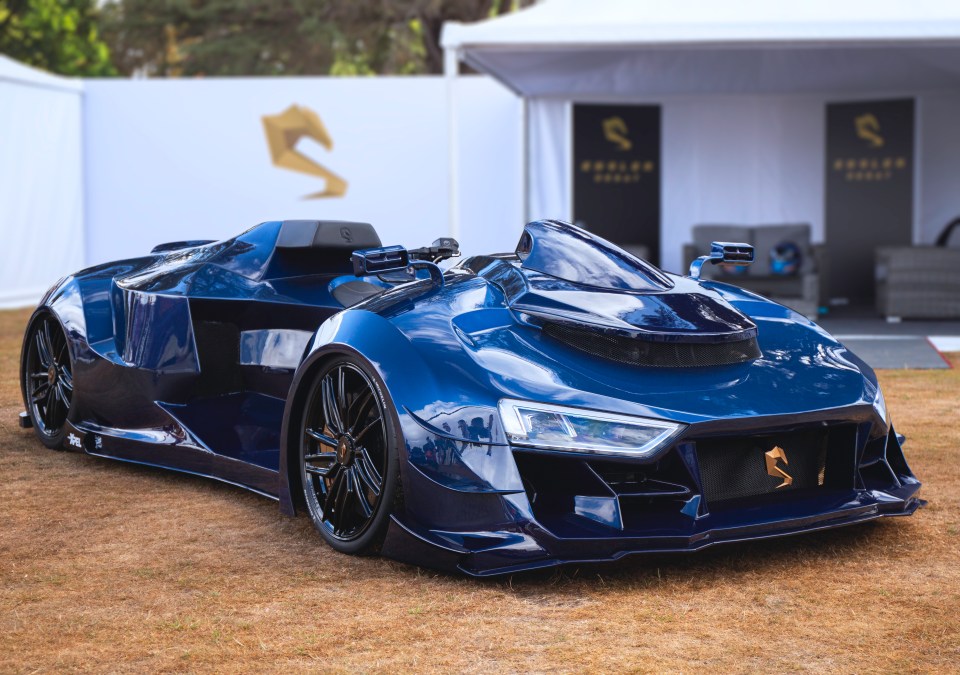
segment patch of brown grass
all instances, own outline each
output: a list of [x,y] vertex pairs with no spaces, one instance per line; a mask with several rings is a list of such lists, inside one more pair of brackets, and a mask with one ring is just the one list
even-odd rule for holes
[[931,505],[916,516],[776,541],[716,548],[693,556],[639,559],[613,567],[586,567],[485,582],[438,574],[379,559],[350,558],[333,552],[317,537],[306,517],[284,518],[271,501],[213,482],[43,448],[30,432],[16,428],[19,399],[17,362],[26,312],[0,312],[0,672],[64,671],[284,671],[288,670],[439,671],[747,671],[922,672],[956,670],[960,657],[960,371],[886,371],[880,374],[898,429],[909,437],[908,454]]

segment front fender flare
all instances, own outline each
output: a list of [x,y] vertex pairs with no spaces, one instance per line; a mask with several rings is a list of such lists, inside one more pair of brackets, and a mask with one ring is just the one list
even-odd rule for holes
[[[502,513],[501,496],[524,492],[522,481],[500,425],[495,394],[476,383],[451,375],[440,377],[437,368],[451,369],[451,363],[429,363],[414,342],[388,320],[369,311],[359,309],[342,311],[321,325],[296,372],[288,394],[282,425],[278,492],[282,512],[293,515],[300,500],[301,482],[295,462],[290,461],[299,443],[297,432],[305,403],[307,386],[323,363],[332,356],[345,354],[357,357],[369,364],[382,384],[391,414],[405,441],[401,451],[401,477],[412,490],[406,507],[413,513],[433,509],[425,502],[421,504],[420,493],[423,489],[437,499],[453,499],[456,493],[497,497],[489,507],[496,510],[500,519],[511,519]],[[428,410],[446,429],[434,429],[416,414]],[[424,453],[428,447],[443,455],[444,462],[436,462]],[[461,429],[466,436],[452,430]]]
[[432,373],[406,337],[391,323],[379,315],[365,310],[345,310],[326,320],[318,329],[296,371],[289,390],[282,420],[278,494],[282,513],[294,515],[299,499],[300,480],[295,467],[288,459],[296,441],[295,435],[303,409],[306,386],[315,372],[330,357],[340,354],[352,355],[369,363],[385,386],[385,394],[392,399],[393,413],[397,414],[411,397],[409,379],[414,376],[418,386],[432,391],[436,386]]

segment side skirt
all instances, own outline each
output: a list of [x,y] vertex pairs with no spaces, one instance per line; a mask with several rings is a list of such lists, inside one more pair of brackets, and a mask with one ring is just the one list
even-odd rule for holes
[[145,466],[162,469],[178,473],[200,477],[213,480],[246,490],[267,498],[273,501],[279,501],[279,497],[251,486],[247,485],[218,476],[149,462],[145,461],[125,458],[91,452],[85,452],[90,456],[142,466]]
[[213,453],[207,449],[179,443],[145,440],[129,436],[141,436],[139,432],[127,433],[121,430],[86,430],[68,422],[67,448],[80,450],[92,456],[169,470],[212,479],[245,489],[274,500],[278,500],[279,473],[265,468]]

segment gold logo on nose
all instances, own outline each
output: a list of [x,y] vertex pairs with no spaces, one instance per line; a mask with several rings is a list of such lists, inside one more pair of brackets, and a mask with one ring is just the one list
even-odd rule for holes
[[784,465],[789,464],[785,451],[777,445],[773,449],[764,453],[767,473],[771,476],[777,478],[782,478],[783,482],[777,486],[777,489],[791,485],[794,479],[784,470],[777,465],[778,460],[782,460]]

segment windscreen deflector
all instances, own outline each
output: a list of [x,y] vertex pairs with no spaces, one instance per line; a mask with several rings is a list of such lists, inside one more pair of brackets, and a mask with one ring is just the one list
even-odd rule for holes
[[571,224],[550,220],[529,222],[525,227],[516,251],[524,269],[531,270],[576,284],[600,289],[641,292],[667,291],[673,287],[673,283],[655,267],[597,236]]

